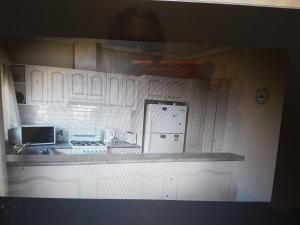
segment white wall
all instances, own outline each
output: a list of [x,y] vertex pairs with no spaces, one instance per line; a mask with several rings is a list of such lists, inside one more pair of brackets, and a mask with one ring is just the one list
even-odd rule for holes
[[[5,138],[3,115],[2,95],[2,85],[0,85],[0,196],[5,196],[8,194],[7,177],[7,172],[5,156],[6,153],[5,148]],[[11,63],[10,62],[10,61],[6,54],[3,50],[2,46],[0,46],[0,84],[2,84],[1,80],[3,79],[3,64]]]
[[[249,50],[237,50],[212,56],[205,59],[211,60],[216,65],[221,65],[225,68],[224,73],[215,73],[212,78],[217,78],[223,76],[231,77],[231,90],[229,98],[224,140],[223,143],[223,151],[237,153],[245,156],[246,160],[238,165],[235,170],[237,182],[237,192],[236,200],[243,201],[271,201],[272,190],[276,159],[281,120],[285,84],[284,77],[286,72],[285,68],[286,59],[283,51],[267,49],[251,49]],[[261,87],[268,87],[270,94],[267,104],[260,105],[255,102],[255,96],[256,90]]]
[[64,106],[44,105],[19,105],[20,116],[23,123],[44,123],[48,124],[50,123],[55,125],[59,128],[65,130],[65,136],[62,138],[67,141],[68,136],[68,131],[76,132],[77,131],[81,133],[85,130],[87,132],[97,132],[104,128],[109,127],[115,129],[118,137],[123,138],[122,134],[130,129],[131,119],[131,113],[128,111],[112,109],[111,107],[104,106],[85,104],[80,104]]
[[16,39],[18,40],[11,39],[13,40],[6,41],[3,45],[12,62],[16,64],[23,64],[36,65],[49,66],[70,68],[74,68],[74,45],[71,41],[67,42],[59,41],[61,42],[55,41],[40,40],[34,39]]

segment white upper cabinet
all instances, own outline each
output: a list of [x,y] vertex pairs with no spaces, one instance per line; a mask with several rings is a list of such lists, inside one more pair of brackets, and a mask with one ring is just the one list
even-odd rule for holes
[[122,76],[124,75],[114,74],[107,74],[107,91],[108,89],[107,96],[107,104],[110,106],[122,106]]
[[146,80],[147,96],[148,99],[157,100],[177,101],[181,101],[184,100],[185,96],[185,88],[186,80],[182,79],[173,78],[156,76],[146,76]]
[[26,90],[27,94],[26,99],[27,104],[37,104],[46,103],[47,101],[47,67],[41,66],[35,66],[27,65],[26,68],[25,78],[26,84]]
[[104,103],[105,102],[106,92],[106,75],[105,73],[90,71],[88,71],[88,98],[91,99],[99,100],[100,103]]
[[159,99],[163,99],[164,88],[164,84],[163,79],[159,78],[152,78],[148,80],[148,97],[151,98]]
[[167,85],[167,93],[166,95],[167,99],[174,100],[183,100],[185,97],[185,86],[186,80],[180,79],[169,79],[166,81]]
[[69,69],[69,97],[72,98],[87,98],[88,88],[88,84],[87,86],[88,80],[87,75],[87,71],[79,70],[75,70],[71,69],[70,71]]
[[71,69],[70,71],[69,69],[69,100],[75,102],[79,102],[84,101],[91,100],[91,102],[100,103],[105,103],[106,95],[106,74],[104,73],[94,71],[90,71],[78,70]]
[[110,106],[116,106],[123,107],[127,109],[133,110],[136,108],[137,100],[137,87],[136,76],[123,75],[117,74],[107,74],[107,104]]
[[123,81],[123,97],[124,95],[123,106],[126,108],[131,109],[135,109],[137,104],[137,87],[136,76],[124,76]]
[[66,69],[62,68],[48,67],[48,76],[47,74],[48,80],[48,103],[59,104],[66,104],[67,102],[67,76],[68,74]]

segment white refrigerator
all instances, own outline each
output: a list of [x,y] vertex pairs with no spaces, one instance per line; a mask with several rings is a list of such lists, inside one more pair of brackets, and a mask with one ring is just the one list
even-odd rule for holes
[[148,104],[146,107],[145,130],[144,135],[144,153],[183,153],[185,140],[185,136],[187,113],[187,106],[170,105],[152,104]]

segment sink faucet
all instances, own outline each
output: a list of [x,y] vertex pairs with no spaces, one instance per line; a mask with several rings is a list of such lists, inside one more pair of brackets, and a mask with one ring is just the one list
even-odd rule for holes
[[24,148],[28,146],[32,143],[31,142],[27,142],[29,143],[21,144],[14,145],[13,149],[15,150],[13,151],[17,153],[15,154],[21,154],[22,151],[26,149]]

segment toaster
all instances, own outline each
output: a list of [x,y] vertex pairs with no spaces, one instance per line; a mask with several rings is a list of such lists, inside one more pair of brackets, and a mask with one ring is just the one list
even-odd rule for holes
[[126,132],[125,135],[125,142],[129,143],[130,144],[137,144],[137,134],[132,132]]

